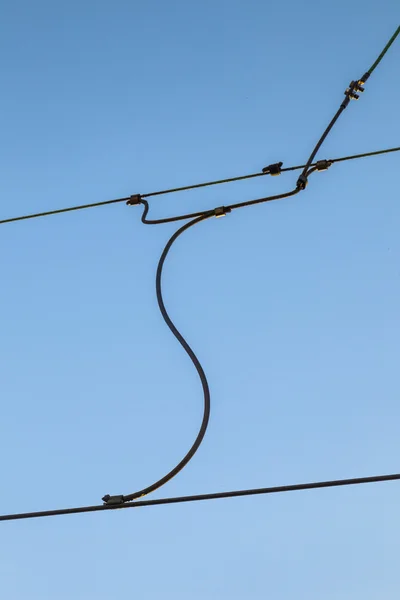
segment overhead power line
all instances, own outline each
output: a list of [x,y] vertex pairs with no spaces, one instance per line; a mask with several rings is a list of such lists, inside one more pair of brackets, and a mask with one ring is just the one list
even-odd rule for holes
[[370,483],[379,483],[400,480],[400,473],[384,475],[346,479],[323,481],[262,488],[238,490],[233,491],[163,498],[159,499],[147,500],[111,505],[106,504],[100,505],[89,506],[23,513],[0,515],[0,521],[7,521],[66,515],[130,508],[137,508],[173,504],[177,504],[240,497],[283,493],[290,492],[359,485]]
[[[287,198],[298,194],[306,188],[309,176],[316,171],[328,169],[332,165],[332,161],[322,160],[312,163],[321,146],[341,114],[351,101],[359,98],[358,92],[364,92],[363,84],[369,76],[367,72],[362,80],[352,81],[344,93],[345,97],[339,108],[312,151],[306,164],[303,168],[300,176],[297,181],[295,188],[285,193],[218,207],[212,211],[205,211],[201,213],[190,213],[162,219],[152,220],[147,219],[149,207],[147,201],[139,194],[133,195],[126,204],[133,205],[144,204],[144,210],[141,221],[146,224],[158,224],[182,220],[191,218],[192,220],[173,235],[162,255],[157,273],[157,295],[158,301],[161,288],[161,280],[159,276],[160,265],[174,241],[183,231],[207,218],[212,216],[221,217],[234,210],[258,204]],[[165,477],[141,492],[127,496],[121,495],[112,496],[108,494],[102,499],[108,504],[123,503],[145,495],[154,489],[157,489],[172,478],[190,459],[193,454],[189,451],[185,458]],[[277,175],[281,173],[282,162],[267,166],[262,172],[272,175]],[[393,35],[381,55],[382,57],[394,39]],[[171,322],[166,321],[170,328],[183,345],[182,341],[171,326]],[[165,321],[165,307],[158,302]]]
[[[142,195],[138,194],[125,198],[92,204],[89,204],[2,220],[1,224],[57,214],[125,201],[130,205],[144,204],[142,222],[146,224],[157,224],[192,218],[194,219],[179,229],[169,240],[161,256],[158,266],[156,278],[157,299],[161,313],[167,325],[190,357],[199,375],[203,387],[204,399],[204,410],[202,423],[198,434],[191,448],[182,460],[164,477],[140,491],[128,495],[104,496],[104,505],[6,515],[0,516],[0,521],[99,511],[124,508],[148,506],[262,494],[267,494],[379,482],[396,480],[400,480],[400,474],[330,481],[237,491],[134,502],[131,501],[156,490],[166,483],[188,463],[202,442],[208,423],[210,408],[210,397],[207,380],[201,365],[191,348],[172,322],[164,305],[161,288],[161,277],[165,259],[174,241],[187,229],[213,216],[220,217],[236,209],[293,196],[306,188],[309,175],[317,171],[325,170],[335,163],[375,155],[398,151],[400,148],[395,148],[334,159],[313,162],[317,153],[343,111],[352,100],[358,99],[366,80],[379,63],[400,31],[399,27],[370,69],[361,79],[351,82],[345,92],[345,98],[311,153],[305,166],[282,169],[282,163],[271,164],[260,173],[146,194]],[[218,207],[212,210],[155,220],[147,219],[149,207],[146,198],[153,196],[247,179],[264,175],[279,175],[282,171],[302,169],[295,188],[285,193]]]
[[[128,202],[131,196],[93,203],[78,205],[64,208],[18,216],[0,220],[0,225],[4,224],[33,219],[93,208],[120,203]],[[142,194],[141,198],[147,198],[179,192],[192,190],[212,186],[246,180],[265,176],[271,174],[266,166],[265,171],[235,177],[201,183]],[[400,147],[396,147],[387,149],[330,159],[328,160],[331,164],[347,161],[396,152],[400,151]],[[288,172],[303,169],[305,165],[293,166],[280,169],[280,173]],[[309,166],[314,166],[318,163],[313,163]],[[193,213],[198,215],[203,213]]]

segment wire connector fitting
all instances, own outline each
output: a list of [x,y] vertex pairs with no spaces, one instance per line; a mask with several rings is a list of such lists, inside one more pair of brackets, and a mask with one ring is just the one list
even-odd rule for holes
[[268,174],[272,176],[277,176],[281,174],[281,168],[283,164],[283,162],[279,162],[277,163],[271,164],[263,168],[262,171],[264,174]]
[[316,162],[315,166],[317,171],[324,171],[328,169],[332,164],[332,162],[328,160],[324,159]]
[[370,73],[366,72],[362,77],[362,78],[358,80],[358,82],[360,85],[364,85],[368,79],[370,75]]
[[358,100],[359,98],[359,93],[363,93],[365,91],[363,85],[361,85],[365,82],[363,80],[360,80],[356,81],[351,81],[350,85],[349,86],[344,93],[351,100]]
[[297,187],[302,190],[306,190],[305,189],[308,183],[308,180],[306,175],[302,174],[303,175],[300,175],[297,181]]
[[123,495],[117,495],[111,496],[107,493],[102,499],[105,505],[110,506],[117,506],[123,504],[125,500]]
[[231,212],[231,209],[223,206],[220,207],[216,208],[215,208],[213,212],[213,215],[217,218],[223,217],[227,215],[227,214]]
[[142,199],[141,195],[139,194],[134,194],[136,195],[131,195],[129,199],[126,203],[129,206],[137,205],[141,203]]

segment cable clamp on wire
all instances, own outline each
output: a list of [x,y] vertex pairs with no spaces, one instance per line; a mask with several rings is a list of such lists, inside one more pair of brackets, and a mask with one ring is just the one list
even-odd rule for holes
[[112,507],[120,505],[124,503],[125,502],[124,497],[123,495],[119,495],[111,496],[107,493],[102,499],[105,505]]
[[300,175],[297,181],[297,187],[302,190],[306,190],[305,189],[308,183],[308,180],[306,175],[302,174],[303,175]]
[[131,206],[141,204],[142,198],[140,194],[134,194],[136,195],[131,195],[127,202],[125,203],[129,206]]
[[268,174],[272,176],[277,176],[281,174],[281,168],[283,164],[283,162],[279,162],[277,163],[271,164],[262,169],[263,174]]
[[317,171],[324,171],[328,169],[332,164],[332,162],[328,160],[324,159],[316,162],[315,166]]
[[370,73],[366,72],[358,82],[360,85],[364,85],[368,79],[370,75]]
[[223,206],[214,209],[213,214],[216,218],[218,218],[222,217],[231,212],[231,209]]
[[360,95],[356,92],[362,93],[365,91],[363,85],[361,85],[365,82],[363,80],[360,80],[356,81],[351,81],[350,85],[349,86],[344,93],[349,99],[358,100]]

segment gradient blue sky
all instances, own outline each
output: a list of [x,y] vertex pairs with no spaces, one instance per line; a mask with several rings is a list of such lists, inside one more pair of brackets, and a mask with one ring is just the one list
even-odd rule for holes
[[[254,0],[67,2],[16,0],[2,3],[0,21],[2,92],[0,99],[1,218],[256,171],[281,159],[286,166],[302,163],[339,104],[348,81],[364,74],[399,23],[397,1],[269,2]],[[400,212],[398,194],[399,155],[340,164],[312,178],[305,194],[287,200],[234,213],[224,219],[207,221],[184,235],[174,247],[165,271],[165,299],[171,314],[204,363],[212,392],[212,417],[204,445],[184,472],[154,497],[399,472],[399,390]],[[187,358],[164,325],[155,304],[154,277],[159,254],[176,225],[145,227],[140,222],[140,209],[121,205],[1,227],[2,332],[0,345],[2,405],[0,428],[2,476],[1,513],[99,503],[103,494],[131,493],[160,477],[180,459],[197,432],[203,400],[197,376]],[[18,522],[1,523],[0,574],[2,597],[12,600],[166,599],[387,600],[399,599],[399,484],[391,484]],[[327,158],[399,145],[399,40],[369,81],[363,98],[349,107],[318,156]],[[291,190],[297,173],[156,199],[151,212],[160,217]]]

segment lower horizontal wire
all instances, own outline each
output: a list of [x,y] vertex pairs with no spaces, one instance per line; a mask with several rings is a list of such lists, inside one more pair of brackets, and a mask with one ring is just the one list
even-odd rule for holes
[[6,521],[75,514],[131,508],[136,508],[161,505],[231,498],[258,495],[279,493],[346,486],[393,481],[400,480],[400,473],[394,474],[336,480],[324,481],[310,483],[294,484],[290,485],[222,492],[148,500],[124,503],[119,505],[100,505],[24,513],[1,515],[0,521]]

